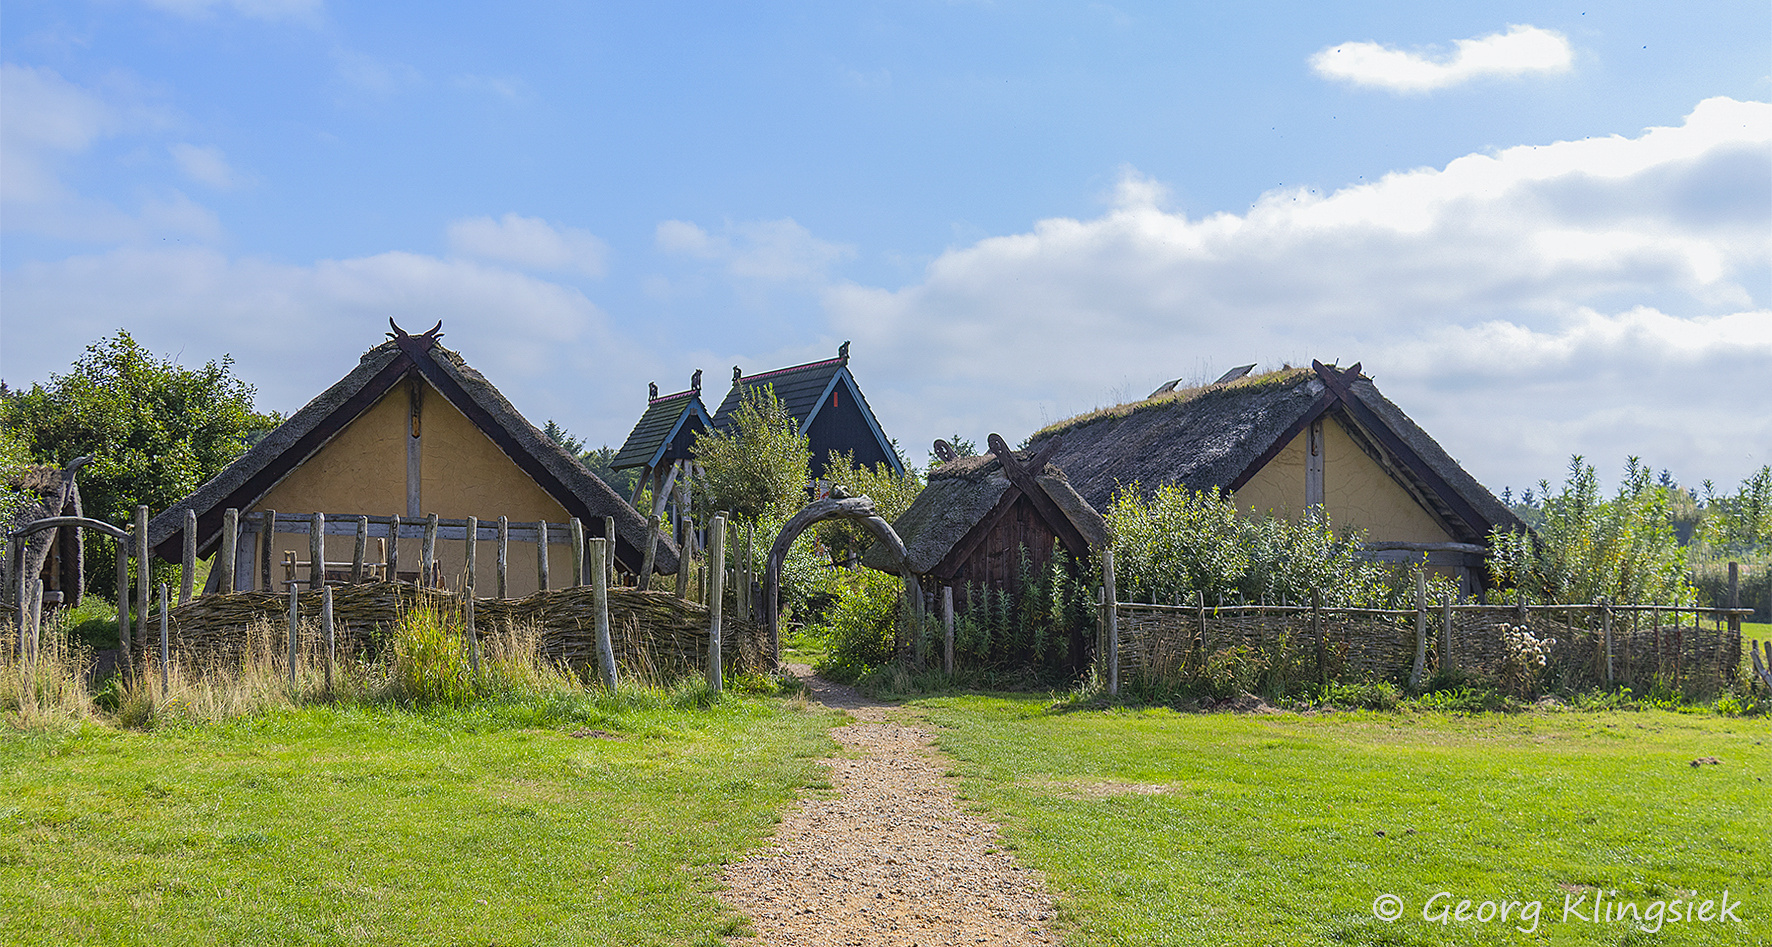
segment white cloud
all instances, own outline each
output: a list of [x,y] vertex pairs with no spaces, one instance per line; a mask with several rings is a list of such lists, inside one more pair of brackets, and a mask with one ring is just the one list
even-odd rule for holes
[[153,351],[177,355],[188,364],[233,354],[239,376],[258,386],[261,406],[292,412],[354,367],[361,353],[382,341],[389,316],[415,332],[443,320],[446,346],[460,351],[537,424],[553,416],[586,434],[575,420],[631,419],[649,374],[659,374],[652,354],[611,333],[606,315],[578,290],[500,267],[402,252],[297,265],[229,257],[213,250],[118,249],[105,253],[17,266],[7,273],[5,347],[0,352],[0,374],[15,387],[66,369],[84,345],[123,326]]
[[1761,386],[1772,357],[1772,301],[1765,297],[1772,256],[1772,104],[1713,99],[1699,104],[1683,125],[1619,137],[1510,148],[1317,196],[1299,190],[1265,194],[1248,213],[1195,219],[1160,208],[1160,189],[1130,173],[1110,210],[1092,220],[1048,219],[1026,233],[989,238],[941,255],[916,284],[894,291],[851,284],[831,285],[824,296],[834,338],[854,338],[855,367],[886,427],[915,453],[929,437],[999,431],[1014,441],[1049,421],[1150,390],[1177,375],[1211,375],[1234,364],[1360,360],[1388,394],[1496,489],[1558,474],[1569,453],[1583,452],[1604,466],[1632,453],[1691,476],[1731,479],[1772,460],[1772,413],[1746,409],[1741,393]]
[[422,83],[424,76],[415,68],[402,62],[381,59],[363,52],[339,47],[333,54],[336,76],[356,93],[367,95],[376,99],[388,99]]
[[825,280],[831,267],[856,255],[852,247],[821,240],[793,219],[728,224],[720,235],[711,235],[703,228],[690,222],[669,219],[656,226],[655,243],[661,251],[720,263],[729,275],[743,280],[767,283],[810,283]]
[[1483,77],[1512,77],[1535,73],[1558,73],[1570,70],[1573,57],[1569,42],[1558,32],[1525,25],[1512,25],[1506,32],[1456,41],[1453,55],[1436,58],[1371,42],[1350,42],[1324,49],[1310,58],[1312,69],[1321,77],[1401,92],[1425,92],[1452,86]]
[[498,220],[486,216],[453,221],[447,231],[450,248],[454,254],[510,263],[531,270],[579,273],[598,277],[604,274],[606,251],[604,242],[586,230],[563,226],[557,227],[542,219],[508,213]]
[[219,10],[225,9],[243,17],[270,21],[284,20],[318,22],[324,10],[323,0],[144,0],[148,6],[173,14],[194,19],[212,16]]
[[179,170],[187,177],[196,182],[218,190],[231,190],[245,183],[243,178],[233,169],[220,149],[214,146],[198,146],[187,143],[174,143],[168,150]]

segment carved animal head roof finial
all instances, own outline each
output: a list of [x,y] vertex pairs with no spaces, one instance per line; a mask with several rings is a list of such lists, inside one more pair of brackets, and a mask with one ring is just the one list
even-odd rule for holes
[[736,384],[742,380],[742,372],[739,366],[735,365],[733,368],[732,379],[733,383]]
[[649,400],[655,400],[658,398],[659,392],[656,382],[649,382],[648,390],[649,394]]
[[702,389],[702,370],[698,368],[693,372],[690,384],[691,390],[698,392]]
[[944,439],[937,438],[934,442],[933,448],[936,455],[944,464],[958,459],[957,451]]
[[849,356],[850,341],[845,341],[840,345],[838,356],[843,359],[847,359]]

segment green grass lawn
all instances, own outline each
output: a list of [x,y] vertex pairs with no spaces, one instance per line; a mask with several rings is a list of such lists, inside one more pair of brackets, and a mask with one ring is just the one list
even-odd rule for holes
[[[658,696],[583,703],[562,713],[519,708],[424,715],[393,710],[313,708],[265,713],[236,722],[132,733],[90,725],[71,732],[0,732],[0,938],[21,944],[713,944],[740,923],[712,894],[720,863],[760,844],[798,790],[823,776],[813,761],[835,748],[825,733],[832,718],[761,698],[731,698],[714,709],[688,709]],[[574,729],[605,732],[574,739]]]
[[[1182,714],[1164,710],[1051,713],[1035,698],[939,697],[915,702],[936,725],[971,798],[999,820],[1024,863],[1044,871],[1060,902],[1067,945],[1363,944],[1765,944],[1772,939],[1772,722],[1664,712],[1542,713],[1464,717],[1420,713],[1296,715]],[[1726,888],[1740,923],[1664,922],[1656,934],[1564,917],[1565,896],[1591,915],[1595,888],[1644,910],[1672,898],[1718,899]],[[1525,921],[1443,924],[1422,918],[1428,900],[1443,890],[1456,900],[1541,902],[1536,932],[1520,933]],[[1373,902],[1384,893],[1403,898],[1403,916],[1389,924],[1374,917]],[[1721,765],[1689,765],[1700,757],[1717,757]]]

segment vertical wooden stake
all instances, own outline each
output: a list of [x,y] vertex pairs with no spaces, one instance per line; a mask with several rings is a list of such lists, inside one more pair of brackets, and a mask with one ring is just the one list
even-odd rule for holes
[[322,590],[322,627],[326,647],[325,670],[325,685],[329,696],[334,692],[334,668],[336,661],[336,635],[334,617],[333,588],[325,585]]
[[576,517],[571,517],[568,522],[573,568],[573,576],[570,587],[579,587],[587,584],[585,545],[585,533],[582,522]]
[[310,590],[317,590],[325,586],[325,517],[323,512],[316,511],[311,514],[309,536],[309,554],[310,558],[309,585]]
[[[1739,568],[1737,562],[1731,561],[1728,565],[1728,606],[1731,610],[1740,608],[1739,581]],[[1737,614],[1731,612],[1728,619],[1728,628],[1731,633],[1740,634],[1741,617]]]
[[266,591],[275,591],[272,575],[272,567],[277,519],[277,513],[274,509],[261,512],[259,544],[260,548],[259,578],[258,589]]
[[161,583],[159,590],[159,660],[162,686],[161,692],[163,699],[169,688],[169,592],[167,584]]
[[951,677],[954,673],[955,623],[952,586],[943,586],[941,603],[943,630],[943,672]]
[[299,664],[299,584],[290,582],[288,592],[287,640],[288,650],[288,676],[290,686],[293,692],[297,684],[297,673]]
[[470,589],[476,586],[477,574],[477,544],[478,518],[470,515],[466,520],[464,540],[464,587]]
[[722,620],[725,562],[725,518],[721,515],[714,515],[710,527],[709,607],[710,611],[710,633],[708,651],[707,681],[712,692],[719,695],[723,689]]
[[680,516],[682,540],[679,544],[679,567],[676,584],[675,597],[680,601],[686,601],[693,562],[691,550],[693,543],[693,519],[686,513]]
[[480,648],[477,631],[475,590],[470,584],[464,591],[464,606],[465,630],[471,670],[476,680],[480,675]]
[[399,559],[398,546],[401,521],[400,515],[394,514],[389,525],[389,534],[386,552],[387,556],[385,567],[387,581],[394,582],[400,581],[399,574]]
[[[1315,657],[1321,682],[1327,684],[1329,676],[1320,589],[1313,587],[1311,591],[1312,622],[1312,631]],[[1199,601],[1202,631],[1202,637],[1205,623],[1205,613],[1203,593],[1201,591]]]
[[148,506],[137,505],[134,536],[138,580],[137,595],[136,635],[138,651],[145,658],[149,649],[147,622],[152,591],[150,584],[150,553],[148,543]]
[[219,550],[214,564],[219,571],[217,589],[224,594],[236,591],[236,560],[239,529],[239,510],[235,508],[227,508],[224,513],[224,517]]
[[1103,591],[1103,600],[1106,613],[1106,683],[1109,696],[1117,696],[1119,692],[1120,675],[1119,670],[1119,638],[1113,550],[1109,547],[1102,549]]
[[368,550],[369,528],[368,517],[360,514],[357,519],[357,526],[353,551],[352,567],[350,580],[351,584],[360,584],[364,581],[365,575]]
[[496,597],[501,600],[508,598],[507,576],[508,556],[509,522],[507,516],[501,515],[498,520],[496,558]]
[[[608,691],[614,692],[618,683],[617,672],[610,629],[608,602],[608,591],[605,573],[600,569],[593,578],[593,591],[596,639],[599,657],[602,683]],[[600,560],[604,553],[602,546],[605,540],[598,538],[591,540],[594,556]]]
[[537,544],[538,590],[543,591],[548,591],[550,587],[549,578],[549,550],[548,525],[545,519],[537,521]]
[[655,513],[649,517],[646,546],[643,551],[641,572],[637,579],[637,588],[642,591],[649,590],[656,564],[656,551],[660,536],[660,517]]
[[41,640],[42,606],[44,587],[44,581],[39,578],[32,581],[32,596],[30,610],[30,628],[29,657],[34,663],[39,655]]
[[1425,674],[1427,642],[1427,592],[1425,568],[1419,565],[1415,568],[1416,588],[1415,602],[1416,618],[1416,651],[1409,681],[1410,690],[1419,690]]
[[437,574],[436,547],[439,517],[435,511],[427,515],[421,549],[421,581],[425,588],[435,588],[441,585],[440,578]]
[[614,516],[607,516],[603,518],[604,524],[604,537],[606,541],[608,582],[611,586],[615,586],[616,560],[616,528]]
[[187,604],[192,597],[198,545],[197,540],[197,518],[194,509],[187,508],[185,512],[183,535],[183,555],[181,561],[181,577],[179,597],[179,605]]

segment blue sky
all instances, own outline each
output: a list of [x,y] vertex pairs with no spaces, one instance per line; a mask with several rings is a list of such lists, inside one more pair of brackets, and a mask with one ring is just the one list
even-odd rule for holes
[[1772,458],[1772,413],[1745,401],[1772,363],[1772,10],[1766,4],[1193,5],[963,3],[720,5],[357,5],[300,0],[13,3],[7,4],[0,92],[0,375],[16,386],[66,366],[85,344],[119,327],[190,363],[231,354],[266,406],[290,412],[346,371],[392,316],[411,328],[433,322],[536,423],[552,417],[590,441],[618,443],[640,411],[647,380],[675,391],[697,367],[716,379],[821,355],[854,338],[854,369],[886,427],[918,462],[935,435],[1022,437],[1044,422],[1236,364],[1360,360],[1384,389],[1493,489],[1558,476],[1570,452],[1615,470],[1630,453],[1688,479],[1733,482]]

